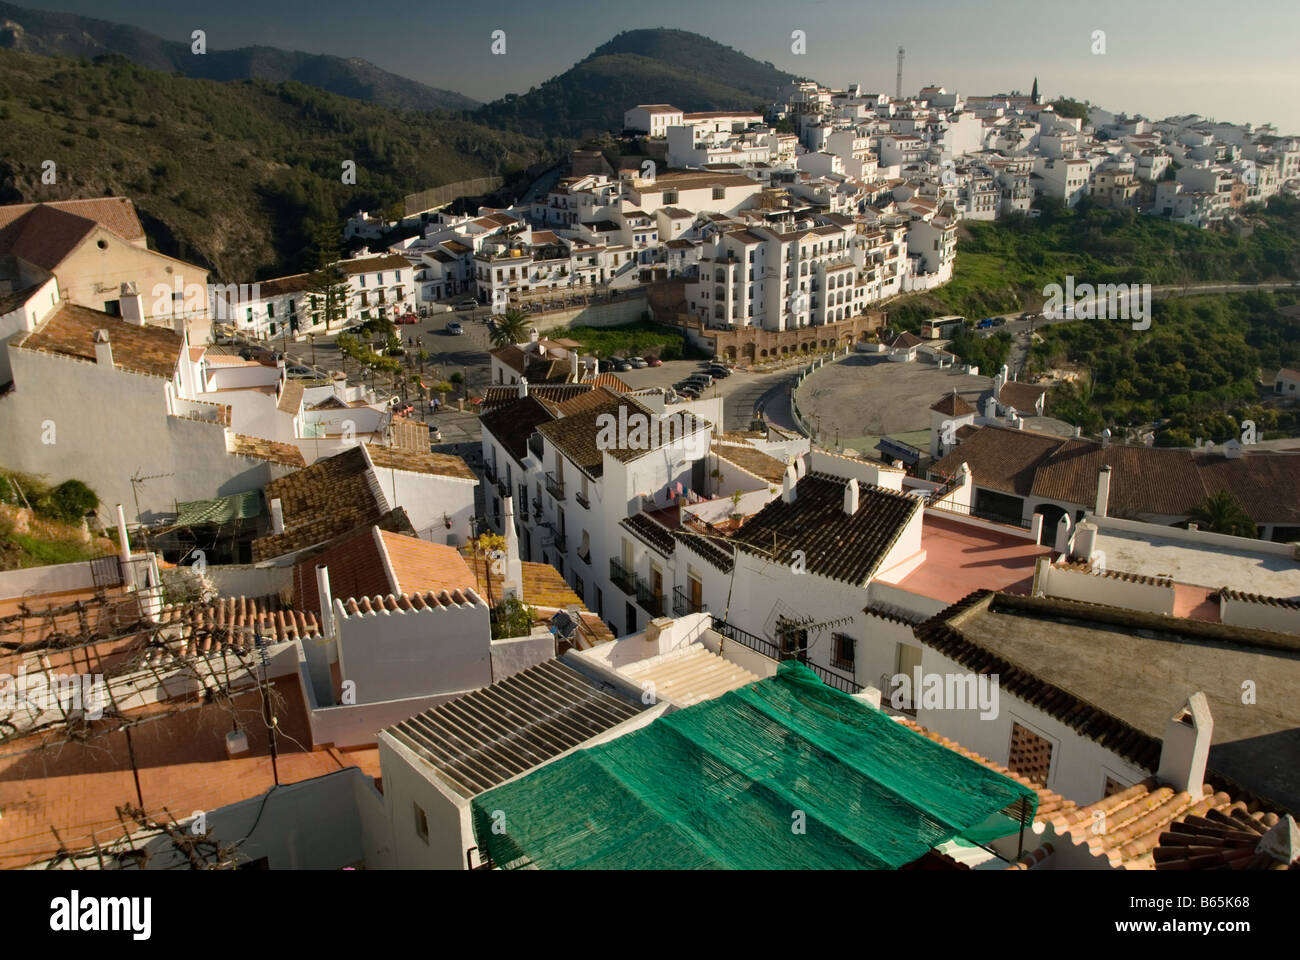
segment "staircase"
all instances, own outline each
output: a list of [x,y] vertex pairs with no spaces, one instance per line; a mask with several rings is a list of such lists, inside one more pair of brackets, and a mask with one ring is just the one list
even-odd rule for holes
[[626,666],[622,671],[626,676],[641,684],[653,684],[653,692],[657,699],[670,701],[682,707],[718,696],[761,679],[756,675],[710,651],[697,642],[686,647]]

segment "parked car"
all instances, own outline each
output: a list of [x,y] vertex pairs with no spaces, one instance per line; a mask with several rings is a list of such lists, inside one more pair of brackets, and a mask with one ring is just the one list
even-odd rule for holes
[[718,379],[722,379],[731,375],[731,371],[725,367],[719,366],[714,366],[709,368],[709,374]]
[[414,412],[414,407],[413,403],[408,401],[395,404],[392,408],[393,415],[398,416],[407,416]]
[[656,356],[652,356],[645,358],[646,366],[653,368],[662,366],[662,360]]
[[446,332],[451,335],[463,335],[464,331],[463,327],[458,321],[450,321],[446,326]]
[[292,378],[311,378],[317,376],[310,368],[300,365],[293,365],[286,367],[286,374]]
[[994,327],[994,319],[991,317],[986,317],[977,323],[977,329],[988,329]]
[[641,369],[648,367],[647,361],[640,357],[632,357],[627,358],[627,362],[632,368]]
[[687,385],[678,389],[677,391],[680,395],[690,399],[696,399],[700,394],[700,388],[693,385]]
[[714,378],[709,374],[702,373],[692,375],[687,382],[689,384],[697,384],[702,388],[707,388],[712,386],[714,382]]
[[395,318],[394,322],[399,325],[408,324],[416,324],[418,321],[418,317],[413,313],[408,313]]
[[996,317],[992,319],[992,326],[995,327],[1001,326],[1005,324],[1007,320],[1003,317]]
[[467,299],[457,302],[455,305],[455,309],[459,311],[467,311],[475,309],[478,305],[477,301],[472,299]]
[[613,369],[618,372],[624,372],[631,368],[631,364],[626,359],[615,357],[610,358],[609,362]]

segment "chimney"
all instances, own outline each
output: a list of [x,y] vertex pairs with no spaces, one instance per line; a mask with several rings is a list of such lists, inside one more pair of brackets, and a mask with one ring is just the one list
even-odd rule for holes
[[783,478],[782,499],[784,503],[793,504],[796,498],[796,492],[797,476],[793,465],[787,465]]
[[316,572],[318,591],[318,596],[320,603],[320,628],[323,636],[331,639],[334,635],[334,615],[328,567],[324,565],[316,565]]
[[113,354],[108,331],[104,328],[96,332],[94,338],[94,344],[96,363],[110,369],[113,367]]
[[1112,468],[1109,464],[1101,466],[1098,474],[1095,515],[1099,517],[1107,517],[1109,500]]
[[120,558],[123,564],[129,563],[131,555],[131,551],[124,510],[122,504],[116,505],[117,528],[119,543]]
[[1213,731],[1213,721],[1204,692],[1199,691],[1190,695],[1184,703],[1166,723],[1157,774],[1158,779],[1168,784],[1177,792],[1187,792],[1198,801],[1203,794],[1205,772]]
[[579,371],[579,358],[576,351],[571,350],[569,355],[570,359],[570,376],[571,382],[576,383],[582,382]]
[[272,527],[273,535],[284,534],[284,525],[282,503],[279,498],[273,498],[270,503]]
[[1108,448],[1111,436],[1111,432],[1109,428],[1104,428],[1101,434],[1101,445],[1102,449]]
[[521,377],[518,384],[518,394],[519,398],[524,398],[528,396],[528,382],[525,377]]
[[1071,522],[1069,514],[1062,514],[1058,522],[1054,546],[1055,553],[1062,554],[1067,552],[1071,528]]
[[142,298],[132,284],[122,283],[119,301],[122,319],[136,326],[145,326]]
[[855,515],[858,509],[859,503],[859,486],[856,478],[851,478],[845,486],[843,502],[843,507],[845,514],[851,517]]
[[503,523],[505,546],[505,567],[501,592],[503,600],[513,597],[522,600],[522,567],[517,533],[515,528],[512,496],[502,497],[504,518]]
[[997,401],[998,403],[996,394],[987,398],[985,402],[985,418],[991,420],[996,419]]
[[803,478],[807,472],[807,460],[801,456],[795,458],[794,465],[797,479]]
[[1084,521],[1076,525],[1071,552],[1071,558],[1086,562],[1090,562],[1095,551],[1095,546],[1098,529],[1097,525],[1088,521]]

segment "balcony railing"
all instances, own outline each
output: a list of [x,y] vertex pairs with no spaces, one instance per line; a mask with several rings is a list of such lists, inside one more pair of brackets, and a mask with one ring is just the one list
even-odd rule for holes
[[496,485],[499,495],[503,500],[511,495],[510,487],[504,479],[497,479]]
[[552,528],[551,535],[552,543],[554,547],[559,553],[564,554],[567,550],[567,537],[561,532]]
[[707,612],[707,605],[703,603],[695,603],[691,601],[686,591],[681,587],[674,587],[673,611],[675,616],[682,616],[693,613]]
[[738,628],[715,616],[712,629],[724,637],[740,643],[774,660],[780,661],[796,659],[816,674],[825,684],[843,692],[853,694],[860,692],[862,688],[853,678],[808,661],[805,650],[799,649],[783,650],[777,645]]
[[497,483],[497,475],[495,467],[492,463],[485,462],[483,469],[486,480],[490,483]]
[[612,583],[626,594],[631,594],[635,593],[634,577],[631,571],[626,568],[618,558],[610,558],[610,579]]
[[565,486],[563,481],[557,478],[554,473],[548,472],[545,479],[546,488],[549,494],[557,501],[565,501]]
[[540,497],[536,497],[531,500],[534,515],[539,521],[542,516],[542,501]]
[[664,598],[662,594],[656,594],[648,581],[637,575],[634,580],[637,603],[653,617],[663,616],[664,610]]
[[589,498],[579,491],[580,492],[575,492],[575,500],[584,508],[589,509],[590,505]]

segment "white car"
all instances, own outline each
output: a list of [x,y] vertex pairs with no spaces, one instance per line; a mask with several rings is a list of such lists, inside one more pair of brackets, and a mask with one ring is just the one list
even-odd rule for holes
[[642,357],[630,357],[626,360],[632,367],[638,369],[647,368],[648,366],[647,362]]

